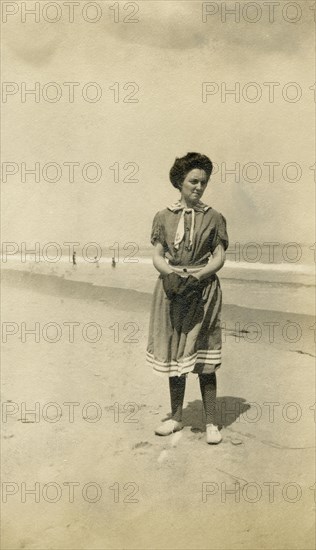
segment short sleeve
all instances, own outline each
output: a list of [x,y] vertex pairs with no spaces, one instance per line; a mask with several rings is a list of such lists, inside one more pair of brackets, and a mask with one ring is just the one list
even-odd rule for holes
[[165,240],[164,233],[164,229],[163,225],[161,221],[160,212],[157,212],[153,219],[151,235],[151,244],[154,245],[158,242],[160,242],[164,247]]
[[227,231],[227,227],[226,220],[222,214],[219,214],[218,220],[216,224],[216,228],[215,237],[213,243],[213,248],[212,252],[214,251],[216,247],[220,244],[221,244],[226,252],[227,249],[229,244],[229,240]]

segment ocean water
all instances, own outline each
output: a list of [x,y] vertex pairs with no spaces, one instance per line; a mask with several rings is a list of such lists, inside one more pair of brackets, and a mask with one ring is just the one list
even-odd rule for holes
[[[315,315],[315,265],[312,260],[308,263],[283,261],[279,263],[264,262],[234,261],[227,259],[225,265],[218,274],[223,292],[223,301],[228,304],[232,304],[254,309],[261,309]],[[20,255],[10,255],[2,265],[3,270],[7,268],[51,275],[77,281],[83,281],[99,286],[110,286],[120,288],[130,288],[138,291],[152,293],[158,276],[146,249],[147,254],[139,255],[135,258],[119,258],[115,268],[111,266],[111,257],[103,255],[98,262],[90,261],[77,254],[77,265],[73,267],[71,258],[66,254],[54,262],[36,258],[32,254],[24,257],[22,262]]]

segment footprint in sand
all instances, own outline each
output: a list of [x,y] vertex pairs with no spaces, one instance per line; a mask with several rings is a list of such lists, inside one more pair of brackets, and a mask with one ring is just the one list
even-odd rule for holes
[[230,441],[233,445],[239,445],[243,444],[243,441],[241,439],[235,438],[231,438]]
[[147,447],[151,447],[152,445],[151,443],[147,442],[138,442],[140,443],[136,443],[132,448],[133,449],[135,449]]

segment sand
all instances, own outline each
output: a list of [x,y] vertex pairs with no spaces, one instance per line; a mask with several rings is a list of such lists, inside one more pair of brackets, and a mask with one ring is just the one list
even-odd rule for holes
[[[313,319],[309,316],[228,306],[223,307],[224,363],[218,373],[218,420],[222,427],[223,442],[217,446],[207,446],[197,376],[188,377],[184,414],[184,430],[167,438],[154,436],[154,427],[169,414],[168,381],[153,374],[144,362],[151,295],[137,291],[102,287],[45,276],[8,270],[3,273],[3,314],[4,330],[17,333],[2,337],[2,460],[2,546],[7,549],[302,549],[314,548],[315,489],[314,444],[315,389],[314,370],[315,359]],[[23,334],[23,322],[28,329],[39,323],[38,336]],[[77,322],[72,341],[69,335],[69,323]],[[267,323],[278,323],[272,336]],[[26,414],[24,408],[37,409],[36,414]],[[36,487],[35,495],[24,492]]]

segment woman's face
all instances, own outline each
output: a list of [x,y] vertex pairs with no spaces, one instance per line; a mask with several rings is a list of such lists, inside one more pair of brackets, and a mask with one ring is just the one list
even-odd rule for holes
[[196,168],[187,173],[185,178],[182,184],[181,191],[181,198],[183,198],[187,204],[194,204],[198,202],[202,196],[207,186],[208,182],[208,178],[206,172],[202,169]]

